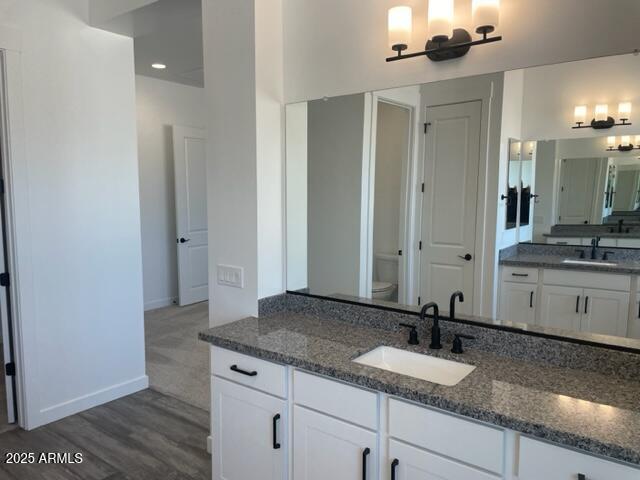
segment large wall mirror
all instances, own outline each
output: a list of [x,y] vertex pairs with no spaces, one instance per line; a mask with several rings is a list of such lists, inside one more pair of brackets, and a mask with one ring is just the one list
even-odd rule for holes
[[[500,253],[521,243],[565,246],[589,244],[597,236],[601,246],[640,248],[640,138],[632,126],[614,126],[609,129],[575,128],[575,105],[608,103],[613,114],[620,101],[640,105],[640,57],[626,55],[463,78],[291,104],[286,107],[286,139],[287,287],[289,291],[415,310],[428,301],[436,301],[446,312],[452,292],[463,291],[465,299],[456,311],[500,323]],[[579,125],[588,126],[590,118]]]

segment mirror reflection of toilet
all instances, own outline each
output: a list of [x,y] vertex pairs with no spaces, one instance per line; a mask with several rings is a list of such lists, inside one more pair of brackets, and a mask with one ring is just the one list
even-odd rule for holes
[[378,300],[397,301],[399,261],[398,254],[375,253],[374,258],[374,277],[372,285],[372,298]]

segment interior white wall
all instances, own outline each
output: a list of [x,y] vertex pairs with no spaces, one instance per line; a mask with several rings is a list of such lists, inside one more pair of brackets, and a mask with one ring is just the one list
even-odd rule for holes
[[543,235],[550,232],[551,226],[555,224],[554,220],[556,216],[555,210],[557,190],[557,181],[558,169],[556,149],[557,142],[554,140],[549,141],[541,141],[537,143],[536,158],[536,192],[539,196],[535,205],[534,220],[534,232],[533,241],[539,243],[545,243],[546,239]]
[[[574,122],[574,106],[579,105],[587,105],[591,115],[596,104],[606,102],[613,117],[617,117],[618,102],[631,101],[636,109],[632,113],[632,120],[640,118],[640,55],[627,54],[568,63],[564,64],[526,69],[525,74],[523,137],[532,140],[573,139],[588,137],[601,137],[605,135],[628,135],[640,132],[640,127],[615,127],[605,132],[591,129],[572,129]],[[600,30],[606,32],[607,44],[614,31]],[[630,47],[637,46],[637,43],[629,42]]]
[[342,294],[358,296],[360,287],[360,274],[361,236],[367,233],[361,229],[362,201],[362,188],[363,136],[365,117],[365,94],[359,94],[309,102],[308,108],[308,285],[311,293],[321,295]]
[[[451,62],[434,63],[423,58],[386,63],[385,58],[393,55],[387,44],[387,10],[398,3],[390,0],[372,2],[368,0],[285,0],[285,93],[288,102],[415,84],[450,78],[500,71],[633,51],[637,46],[637,19],[640,14],[640,4],[635,0],[616,0],[614,8],[611,3],[598,0],[502,0],[499,33],[505,38],[502,42],[476,47],[463,59]],[[406,0],[405,4],[413,7],[414,26],[410,51],[422,49],[427,38],[426,25],[427,2],[423,0]],[[464,26],[471,32],[471,0],[456,0],[456,26]]]
[[144,299],[145,310],[163,307],[172,304],[178,297],[178,285],[176,232],[174,157],[172,133],[172,125],[196,127],[204,129],[205,124],[204,89],[197,88],[138,75],[136,79],[136,100],[138,143],[138,158],[140,182],[140,198]]
[[21,32],[21,52],[10,52],[8,79],[10,128],[12,147],[10,189],[17,263],[14,274],[19,290],[16,303],[17,335],[22,344],[22,358],[17,359],[23,399],[21,424],[29,429],[147,387],[148,380],[145,374],[142,278],[134,75],[132,40],[88,27],[88,4],[86,0],[41,0],[28,2],[0,1],[3,21]]
[[[557,143],[558,147],[557,158],[582,158],[605,157],[620,159],[631,159],[634,163],[640,155],[640,151],[636,150],[625,152],[621,152],[616,150],[612,152],[607,151],[606,137],[602,135],[602,131],[600,131],[597,137],[590,138],[570,139],[560,139]],[[632,132],[640,132],[640,126],[636,127],[632,125]]]
[[306,101],[286,106],[286,219],[287,236],[286,240],[287,260],[287,289],[292,290],[306,289],[308,285],[307,274],[308,253],[307,248],[307,224],[308,194],[307,137],[308,133],[307,118],[308,114]]

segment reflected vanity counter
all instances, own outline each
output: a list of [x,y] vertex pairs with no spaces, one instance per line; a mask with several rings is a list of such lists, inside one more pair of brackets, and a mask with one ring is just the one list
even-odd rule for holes
[[[296,384],[298,372],[311,374],[363,388],[383,396],[377,405],[385,405],[395,398],[454,416],[505,430],[507,443],[511,441],[509,435],[523,435],[520,444],[528,438],[539,439],[586,453],[629,464],[634,467],[617,478],[636,478],[640,464],[640,353],[627,352],[522,334],[511,331],[441,320],[444,348],[438,351],[428,350],[430,319],[420,325],[416,314],[394,312],[368,307],[289,294],[281,296],[279,310],[273,303],[261,318],[249,318],[202,332],[199,339],[213,344],[212,356],[225,352],[248,359],[254,358],[292,368],[291,375],[285,375],[293,384],[294,403],[306,397]],[[474,370],[454,386],[448,387],[354,362],[356,358],[381,346],[388,346],[475,366]],[[475,334],[476,340],[466,340],[462,356],[450,353],[453,333]],[[418,324],[420,345],[407,345],[407,332],[400,327],[400,323]],[[214,368],[214,398],[220,398],[215,391],[215,374],[228,376],[219,362]],[[344,395],[344,406],[349,411],[349,397]],[[505,456],[519,454],[507,447]],[[448,435],[442,435],[442,445],[446,445]],[[241,382],[253,380],[239,376]]]

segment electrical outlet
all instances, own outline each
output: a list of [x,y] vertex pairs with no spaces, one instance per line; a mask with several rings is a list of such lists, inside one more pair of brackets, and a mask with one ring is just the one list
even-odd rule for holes
[[226,265],[217,265],[217,283],[220,285],[228,286],[236,288],[244,288],[244,272],[242,267],[238,267]]

